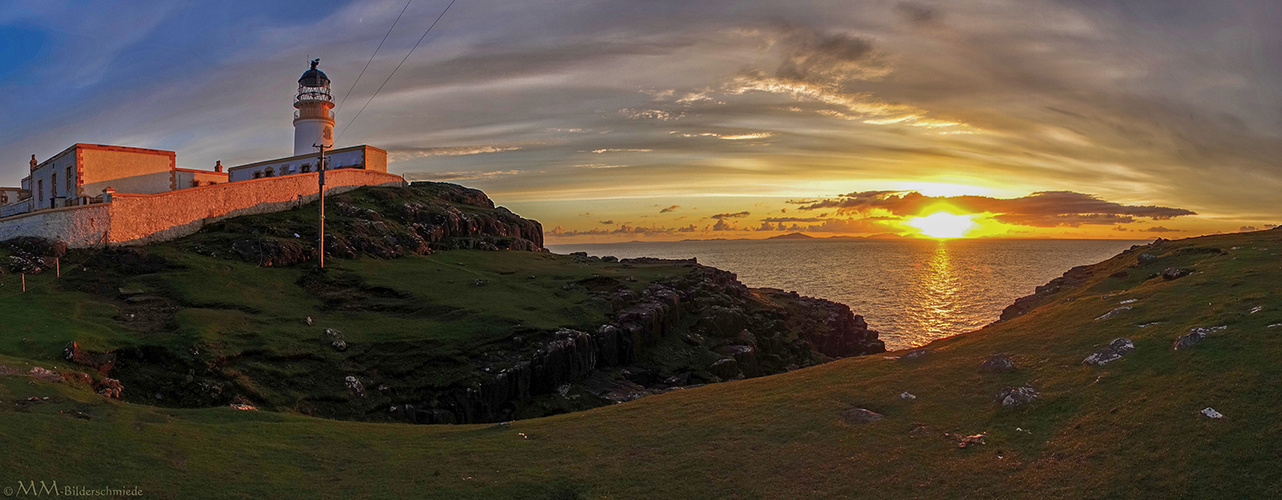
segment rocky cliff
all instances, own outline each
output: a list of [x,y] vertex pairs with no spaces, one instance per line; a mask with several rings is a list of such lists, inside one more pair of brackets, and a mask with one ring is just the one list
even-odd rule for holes
[[[599,258],[582,254],[559,256],[544,252],[541,225],[497,206],[481,191],[443,183],[416,183],[408,187],[366,188],[330,198],[326,237],[329,270],[315,270],[316,206],[226,220],[185,238],[149,247],[72,252],[76,270],[59,286],[92,295],[116,313],[104,321],[117,340],[71,338],[63,357],[71,362],[111,357],[110,367],[98,362],[93,368],[123,384],[122,398],[140,403],[185,407],[244,404],[336,418],[444,423],[496,422],[586,409],[689,386],[774,374],[839,358],[885,351],[877,333],[845,305],[780,290],[747,288],[732,273],[685,260]],[[28,261],[46,250],[35,242],[17,242],[12,251]]]
[[[545,340],[524,346],[514,344],[508,356],[490,357],[478,364],[478,376],[468,385],[449,388],[427,388],[412,398],[390,407],[391,412],[417,423],[469,423],[502,421],[566,409],[621,402],[682,387],[779,373],[841,357],[885,352],[884,344],[862,319],[845,305],[774,289],[751,289],[742,284],[733,273],[697,264],[695,260],[625,259],[618,262],[624,266],[661,263],[685,265],[691,272],[666,278],[635,294],[619,283],[609,287],[595,282],[594,298],[610,302],[613,313],[594,330],[559,329]],[[603,259],[575,253],[579,262],[596,263]]]

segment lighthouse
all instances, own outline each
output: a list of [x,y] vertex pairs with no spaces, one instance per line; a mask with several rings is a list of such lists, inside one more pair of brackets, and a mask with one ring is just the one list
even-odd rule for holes
[[330,91],[330,81],[323,71],[318,70],[319,59],[311,60],[310,67],[298,81],[298,90],[294,104],[295,110],[293,123],[295,129],[293,154],[296,156],[317,153],[316,145],[332,147],[335,122],[334,105]]

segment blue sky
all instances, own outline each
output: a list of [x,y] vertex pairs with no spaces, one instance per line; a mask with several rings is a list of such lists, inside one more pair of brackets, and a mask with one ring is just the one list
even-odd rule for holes
[[[393,171],[414,179],[449,180],[485,189],[500,203],[543,221],[555,241],[743,235],[756,238],[791,229],[831,235],[896,231],[908,215],[879,208],[911,191],[931,197],[982,196],[998,201],[970,204],[986,207],[1042,207],[1018,220],[1067,222],[1003,228],[1011,235],[1144,237],[1228,231],[1282,221],[1276,193],[1282,191],[1282,8],[1272,1],[1065,0],[845,1],[459,1],[354,124],[350,120],[448,2],[415,0],[338,115],[339,146],[367,143],[390,150]],[[219,159],[229,166],[291,153],[291,94],[309,59],[319,57],[341,100],[405,2],[372,0],[361,2],[6,2],[0,5],[0,115],[0,185],[17,185],[31,153],[43,160],[78,141],[176,150],[180,166],[206,169]],[[1157,219],[1142,216],[1150,205],[1198,214]],[[1031,202],[1065,200],[1048,208]],[[878,203],[845,203],[880,196]]]

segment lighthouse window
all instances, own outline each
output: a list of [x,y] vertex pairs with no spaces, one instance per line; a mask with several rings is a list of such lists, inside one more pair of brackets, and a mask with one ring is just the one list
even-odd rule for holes
[[272,177],[275,175],[275,171],[273,167],[268,167],[265,171],[264,176],[267,177]]
[[257,179],[262,177],[262,172],[256,171],[253,174],[253,178]]
[[311,172],[311,165],[309,164],[302,164],[300,168],[300,172],[304,173],[308,173]]

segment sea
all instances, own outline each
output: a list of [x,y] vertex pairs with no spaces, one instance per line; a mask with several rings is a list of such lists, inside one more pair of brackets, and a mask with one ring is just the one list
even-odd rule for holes
[[582,251],[595,256],[676,258],[696,258],[700,263],[736,273],[741,281],[751,287],[771,287],[843,303],[865,318],[871,328],[879,331],[889,350],[912,348],[940,338],[976,330],[998,319],[1003,308],[1074,266],[1099,262],[1143,241],[1115,240],[952,239],[947,240],[899,239],[818,239],[726,240],[549,245],[550,251],[563,254]]

